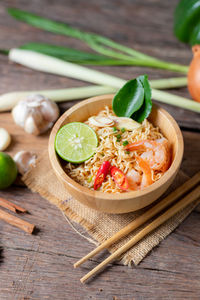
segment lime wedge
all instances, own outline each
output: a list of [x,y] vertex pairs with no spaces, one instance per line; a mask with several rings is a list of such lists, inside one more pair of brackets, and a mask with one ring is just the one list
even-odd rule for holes
[[80,122],[73,122],[65,125],[59,130],[56,136],[55,141],[55,147],[56,151],[61,158],[67,161],[74,163],[80,163],[85,161],[89,159],[95,152],[96,148],[98,145],[98,140],[97,136],[95,132],[92,128],[85,124]]

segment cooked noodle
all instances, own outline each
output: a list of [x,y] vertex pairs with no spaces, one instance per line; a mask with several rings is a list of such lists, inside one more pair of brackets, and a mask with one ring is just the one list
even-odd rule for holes
[[[77,182],[86,187],[93,189],[94,180],[96,176],[98,170],[104,161],[109,161],[112,165],[118,167],[125,175],[129,171],[133,169],[142,174],[142,172],[136,161],[136,157],[141,154],[140,150],[128,152],[124,150],[123,142],[127,141],[130,143],[128,144],[138,141],[147,139],[152,140],[163,138],[163,136],[160,132],[158,127],[154,127],[146,118],[140,127],[131,132],[126,130],[124,133],[120,132],[121,136],[120,142],[117,141],[116,135],[113,131],[113,127],[108,127],[100,128],[90,124],[90,125],[96,132],[99,139],[99,145],[96,150],[96,153],[88,160],[78,166],[71,163],[66,164],[66,171],[69,176]],[[106,180],[102,184],[99,191],[109,193],[120,193],[125,192],[117,187],[111,176],[107,174]],[[156,170],[151,170],[152,181],[157,181],[164,174],[160,171]],[[106,107],[97,115],[108,117],[114,115],[113,111]],[[85,123],[89,124],[87,120]]]

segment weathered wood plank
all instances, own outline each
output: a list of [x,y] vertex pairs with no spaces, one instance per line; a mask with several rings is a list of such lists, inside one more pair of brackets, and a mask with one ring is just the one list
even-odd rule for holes
[[[45,16],[64,21],[81,29],[95,32],[107,36],[128,46],[133,47],[146,53],[162,59],[184,64],[188,64],[191,59],[191,52],[186,46],[179,43],[173,35],[173,23],[172,19],[174,7],[177,1],[175,1],[169,5],[168,2],[150,1],[143,3],[136,1],[110,1],[102,0],[95,4],[92,0],[88,0],[87,5],[83,7],[79,2],[69,1],[52,1],[44,0],[41,5],[37,5],[34,1],[28,3],[22,0],[18,0],[16,6],[20,8],[29,10]],[[55,88],[59,88],[86,85],[86,83],[81,82],[70,79],[52,75],[48,75],[30,70],[12,63],[7,63],[7,57],[0,56],[0,62],[3,67],[0,85],[0,93],[17,90],[29,90]],[[87,46],[81,42],[68,37],[52,34],[29,26],[14,20],[6,14],[5,7],[13,5],[7,1],[2,1],[0,12],[0,40],[2,48],[9,48],[17,46],[30,41],[48,42],[60,45],[65,45],[82,49],[88,50]],[[95,67],[95,68],[114,75],[119,76],[125,79],[130,79],[143,73],[149,74],[150,79],[179,75],[168,71],[135,67]],[[191,112],[182,109],[164,105],[176,118],[180,125],[189,128],[195,128],[200,130],[200,122],[198,114]],[[185,90],[171,91],[181,95],[190,97]],[[65,109],[69,104],[61,106]],[[42,9],[42,7],[48,7],[48,9]],[[156,14],[156,18],[151,17]]]
[[[184,299],[188,296],[192,299],[198,299],[200,288],[199,282],[200,278],[199,251],[200,239],[199,214],[194,211],[186,221],[157,248],[136,268],[123,267],[119,262],[102,273],[88,285],[82,286],[79,282],[79,278],[106,256],[102,254],[74,271],[72,265],[77,259],[94,247],[75,233],[64,220],[60,211],[37,195],[33,195],[25,189],[14,188],[16,202],[30,210],[31,215],[24,216],[29,222],[35,222],[41,230],[37,235],[33,236],[27,234],[6,224],[1,224],[1,242],[3,246],[3,262],[0,266],[1,277],[0,294],[0,299],[21,299],[20,297],[35,299],[68,299],[71,294],[72,299],[90,299],[111,299],[114,295],[121,299],[144,299],[148,297],[152,299],[159,299],[162,294],[163,298],[170,299],[176,295],[176,299]],[[11,197],[11,192],[7,192],[8,196]]]
[[[116,299],[120,300],[141,299],[199,299],[200,289],[200,274],[199,253],[200,237],[199,214],[199,207],[157,248],[153,250],[137,268],[124,267],[118,262],[103,272],[87,285],[81,285],[78,280],[93,266],[107,255],[106,251],[78,269],[74,270],[72,266],[75,261],[91,250],[94,246],[76,234],[64,219],[61,212],[47,201],[36,194],[32,194],[28,189],[16,186],[4,191],[0,191],[0,195],[28,209],[30,213],[21,217],[34,224],[40,229],[37,235],[29,235],[10,225],[0,222],[0,300],[39,299],[78,299]],[[188,64],[191,58],[191,53],[190,49],[176,40],[172,33],[172,16],[174,8],[178,0],[171,3],[167,1],[151,0],[143,2],[136,0],[132,1],[110,0],[93,1],[89,0],[83,5],[83,1],[63,0],[58,1],[54,0],[32,1],[18,0],[14,2],[10,0],[2,0],[0,6],[0,48],[10,48],[31,41],[46,42],[86,49],[85,45],[80,42],[70,38],[43,32],[16,21],[7,16],[5,12],[5,6],[15,6],[35,12],[51,18],[62,20],[80,28],[102,34],[122,43],[163,59],[180,63]],[[85,85],[85,83],[57,76],[48,75],[30,70],[11,63],[7,63],[7,58],[0,55],[0,93],[17,90],[60,88]],[[6,127],[13,137],[13,141],[7,152],[11,154],[23,149],[32,150],[38,153],[47,146],[48,135],[35,138],[25,134],[21,128],[15,126],[10,115],[0,114],[0,126]],[[194,132],[184,131],[185,150],[182,169],[187,175],[191,176],[200,169],[200,135]],[[130,67],[94,67],[102,71],[128,79],[144,73],[148,73],[150,78],[168,77],[175,74],[170,72]],[[186,128],[195,130],[200,129],[199,116],[191,112],[163,105],[176,119],[180,125]],[[175,91],[178,95],[188,96],[186,88]],[[69,102],[59,106],[62,112],[74,103]]]

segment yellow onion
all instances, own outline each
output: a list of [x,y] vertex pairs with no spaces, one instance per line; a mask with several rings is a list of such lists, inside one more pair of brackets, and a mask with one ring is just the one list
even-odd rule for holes
[[190,93],[190,94],[195,101],[200,102],[200,45],[196,45],[192,47],[193,54],[193,58],[190,65],[188,73],[188,89]]

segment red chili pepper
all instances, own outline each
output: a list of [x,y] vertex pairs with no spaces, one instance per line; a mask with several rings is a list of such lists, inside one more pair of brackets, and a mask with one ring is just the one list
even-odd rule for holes
[[124,173],[116,167],[112,167],[110,170],[111,174],[112,177],[115,182],[119,188],[123,190],[127,190],[129,188],[129,184],[127,179]]
[[102,184],[105,178],[109,172],[110,170],[111,165],[109,161],[107,161],[103,162],[103,163],[98,170],[94,183],[94,190],[97,190]]

